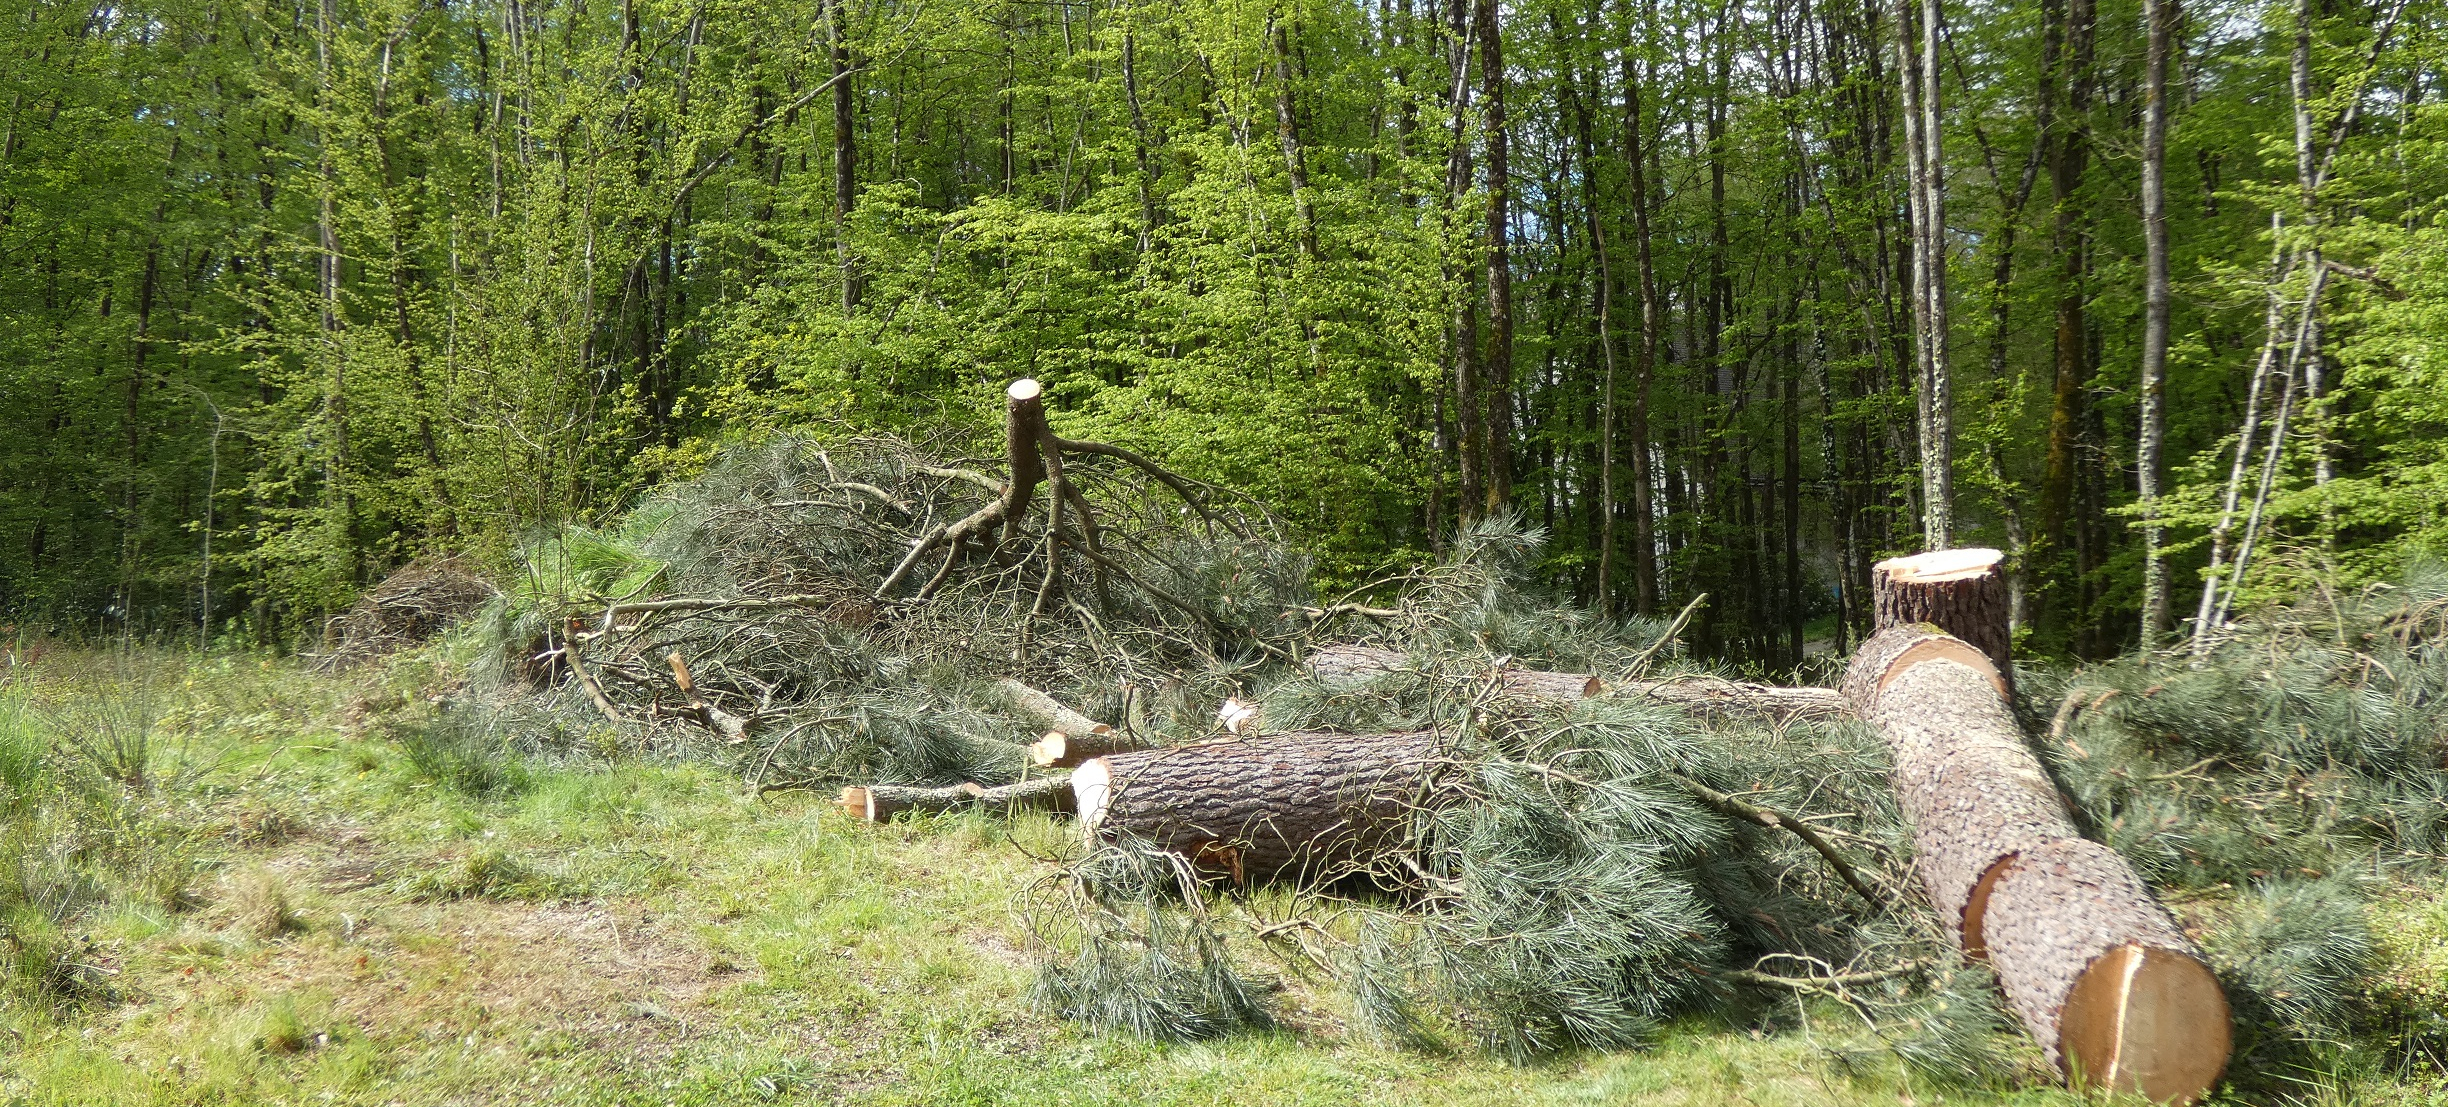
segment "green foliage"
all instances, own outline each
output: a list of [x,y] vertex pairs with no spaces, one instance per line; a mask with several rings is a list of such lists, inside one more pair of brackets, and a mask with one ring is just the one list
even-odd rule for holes
[[[647,586],[664,560],[612,521],[644,490],[696,475],[723,445],[772,433],[905,433],[955,454],[994,429],[997,384],[1027,374],[1046,382],[1058,431],[1121,443],[1269,504],[1338,587],[1438,554],[1489,508],[1519,510],[1550,533],[1537,573],[1613,612],[1637,605],[1638,545],[1657,556],[1655,607],[1710,593],[1688,637],[1696,655],[1794,669],[1813,625],[1861,622],[1868,564],[1918,534],[1907,323],[1892,257],[1906,206],[1893,143],[1861,141],[1861,119],[1895,119],[1895,88],[1858,67],[1802,64],[1889,48],[1878,21],[1699,7],[1500,12],[1504,129],[1433,14],[1344,4],[1016,9],[975,0],[837,11],[819,2],[433,5],[349,0],[302,32],[287,14],[162,0],[102,13],[38,3],[0,26],[0,204],[0,426],[0,609],[69,626],[296,644],[388,570],[439,548],[523,561],[537,595],[609,597]],[[2264,1],[2221,9],[2217,35],[2186,36],[2167,173],[2176,288],[2168,436],[2176,591],[2188,591],[2220,506],[2243,398],[2264,344],[2265,294],[2309,296],[2313,266],[2271,271],[2269,256],[2321,247],[2325,397],[2298,405],[2258,545],[2318,554],[2260,562],[2246,599],[2382,578],[2440,538],[2442,261],[2439,19],[2424,0],[2388,28],[2360,6],[2311,13],[2310,132],[2341,136],[2329,179],[2309,200],[2293,177],[2292,6]],[[1962,62],[1945,96],[1962,540],[2013,547],[2034,599],[2030,648],[2104,656],[2135,621],[2136,538],[2107,521],[2131,510],[2140,225],[2131,174],[2078,160],[2018,190],[2016,164],[2081,132],[2098,150],[2131,150],[2135,113],[2074,105],[2072,88],[2133,88],[2141,45],[2128,12],[2099,12],[2089,78],[2063,71],[2069,8],[2002,4],[1952,14]],[[1509,149],[1506,334],[1491,312],[1490,155]],[[1637,134],[1647,193],[1627,188]]]
[[1054,940],[1075,947],[1069,960],[1043,960],[1030,994],[1036,1004],[1062,1017],[1156,1041],[1187,1041],[1211,1038],[1237,1030],[1274,1026],[1259,987],[1236,969],[1213,919],[1204,911],[1204,893],[1184,860],[1139,840],[1126,838],[1097,846],[1076,863],[1066,889],[1093,905],[1074,932]]

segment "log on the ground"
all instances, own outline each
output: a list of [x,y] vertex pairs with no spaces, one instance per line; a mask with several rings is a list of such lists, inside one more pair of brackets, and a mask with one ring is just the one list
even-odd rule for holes
[[1304,664],[1322,683],[1335,688],[1354,687],[1408,667],[1408,657],[1397,651],[1347,644],[1320,647],[1309,654]]
[[[1634,695],[1704,716],[1761,716],[1776,720],[1837,717],[1846,712],[1845,700],[1836,690],[1811,687],[1785,687],[1733,681],[1706,676],[1630,681],[1609,688],[1599,677],[1585,674],[1557,673],[1506,666],[1496,676],[1507,692],[1560,703],[1603,694]],[[1330,687],[1349,688],[1409,667],[1408,658],[1401,652],[1348,644],[1320,647],[1305,660],[1310,671]]]
[[1892,755],[1891,779],[1904,813],[1913,821],[1918,865],[1931,900],[1951,936],[1976,956],[1981,946],[1979,919],[1988,885],[1983,880],[1995,866],[2024,848],[2078,836],[2053,788],[2008,711],[1987,658],[1964,643],[1920,625],[1887,628],[1872,637],[1857,654],[1845,682],[1860,717],[1878,731]]
[[974,806],[1007,809],[1034,809],[1061,812],[1072,810],[1072,789],[1068,776],[1056,775],[992,787],[970,783],[939,787],[875,784],[843,788],[837,804],[852,818],[881,823],[901,814],[930,814]]
[[1895,625],[1929,623],[1981,650],[2005,678],[2011,682],[2011,646],[2009,616],[2009,584],[2003,570],[2003,555],[1995,549],[1965,548],[1887,559],[1872,566],[1873,628],[1880,629]]
[[2206,1093],[2226,1061],[2231,1038],[2226,1004],[2209,969],[2121,856],[2078,835],[2064,802],[2015,721],[1998,667],[1989,654],[1924,622],[1885,626],[1858,650],[1843,685],[1858,715],[1878,731],[1893,755],[1892,784],[1914,828],[1916,862],[1933,905],[1966,954],[1989,959],[2021,1020],[2068,1078],[2086,1086],[2136,1092],[2157,1101],[2189,1102]]
[[1028,747],[1031,764],[1041,767],[1072,767],[1094,756],[1145,748],[1147,744],[1108,724],[1095,721],[1054,699],[1049,695],[1013,678],[1002,678],[996,685],[1012,713],[1045,733]]
[[1280,877],[1301,881],[1325,881],[1367,867],[1401,837],[1441,751],[1437,737],[1425,731],[1364,735],[1300,732],[1270,736],[1260,741],[1229,740],[1095,758],[1078,767],[1071,777],[1081,824],[1092,839],[1128,833],[1186,857],[1204,869],[1243,883]]
[[2231,1049],[2230,1009],[2215,976],[2120,855],[2098,843],[2072,838],[2019,855],[1996,884],[1986,925],[1990,955],[2012,1006],[2054,1062],[2090,1086],[2136,1093],[2158,1102],[2190,1102],[2211,1089],[2221,1072]]
[[1797,719],[1834,719],[1849,712],[1845,697],[1835,689],[1806,686],[1778,686],[1708,677],[1685,677],[1665,680],[1624,682],[1610,690],[1612,694],[1641,697],[1705,717],[1762,717],[1777,721]]
[[[1412,668],[1406,655],[1397,651],[1347,644],[1322,647],[1312,652],[1305,662],[1313,674],[1330,687],[1346,688],[1359,686],[1383,675]],[[1603,683],[1593,675],[1561,673],[1519,668],[1507,663],[1491,673],[1507,693],[1542,700],[1566,702],[1598,694]]]

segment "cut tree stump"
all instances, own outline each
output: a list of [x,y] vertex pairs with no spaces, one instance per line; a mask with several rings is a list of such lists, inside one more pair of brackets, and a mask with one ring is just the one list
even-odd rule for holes
[[1995,549],[1967,548],[1894,558],[1875,563],[1872,570],[1873,628],[1880,629],[1894,625],[1927,623],[1969,643],[1990,658],[1997,671],[2011,682],[2011,651],[2008,583],[2003,570],[2003,554]]
[[[2110,848],[2080,838],[2066,805],[2013,717],[2000,658],[1922,619],[1884,625],[1855,653],[1843,687],[1858,716],[1877,730],[1892,754],[1891,783],[1914,828],[1917,868],[1941,920],[1969,957],[1988,959],[2020,1020],[2072,1083],[2189,1104],[2212,1088],[2232,1048],[2228,1007],[2213,974],[2126,861]],[[2004,642],[2004,607],[1956,606],[1954,619],[1980,609],[1995,612],[1991,640]]]
[[[1778,720],[1839,717],[1848,711],[1844,697],[1834,689],[1764,685],[1698,676],[1649,681],[1629,681],[1610,687],[1597,676],[1531,670],[1508,667],[1498,672],[1504,688],[1516,694],[1559,703],[1605,694],[1635,695],[1706,717],[1755,716]],[[1350,688],[1408,667],[1408,658],[1400,652],[1355,645],[1332,645],[1313,651],[1305,662],[1313,674],[1330,687]]]
[[1399,838],[1441,752],[1436,736],[1426,731],[1365,735],[1295,732],[1253,741],[1231,740],[1097,757],[1077,767],[1071,778],[1081,824],[1092,841],[1128,833],[1188,858],[1202,869],[1245,883],[1280,877],[1306,882],[1322,882],[1364,868]]

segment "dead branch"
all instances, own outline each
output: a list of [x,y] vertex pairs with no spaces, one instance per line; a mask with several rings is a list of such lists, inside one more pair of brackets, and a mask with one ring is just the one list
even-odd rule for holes
[[1788,830],[1817,852],[1845,883],[1874,909],[1884,902],[1841,850],[1804,820],[1772,810],[1763,808],[1679,774],[1667,774],[1713,810],[1725,816],[1766,828]]
[[706,701],[697,688],[690,670],[680,652],[674,651],[667,657],[675,682],[682,692],[694,716],[701,724],[723,736],[727,742],[734,744],[744,742],[754,719],[736,716]]

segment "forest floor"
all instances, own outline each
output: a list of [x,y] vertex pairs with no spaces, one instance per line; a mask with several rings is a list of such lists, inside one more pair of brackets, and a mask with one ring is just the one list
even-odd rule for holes
[[[1246,1104],[1632,1103],[1769,1105],[2082,1102],[2065,1091],[1972,1092],[1927,1086],[1891,1064],[1837,1065],[1818,1036],[1842,1031],[1842,1009],[1810,1009],[1798,1031],[1768,1035],[1698,1020],[1674,1024],[1644,1052],[1578,1055],[1525,1069],[1470,1054],[1430,1055],[1379,1048],[1346,1031],[1337,1003],[1288,974],[1278,998],[1287,1029],[1193,1045],[1155,1045],[1083,1029],[1038,1012],[1027,999],[1033,968],[1014,898],[1053,869],[1040,860],[1070,828],[1046,819],[955,815],[878,825],[848,820],[824,794],[746,795],[733,777],[627,750],[564,766],[515,766],[483,787],[451,786],[385,736],[384,714],[416,707],[414,669],[338,678],[246,656],[153,663],[142,679],[167,705],[149,739],[160,800],[123,799],[173,828],[156,846],[185,879],[124,883],[71,923],[104,987],[70,1003],[0,998],[0,1104],[342,1103],[365,1104],[1113,1103]],[[60,697],[111,694],[108,660],[56,654],[0,683],[0,724],[25,734]],[[2391,926],[2405,971],[2448,976],[2448,902],[2405,902]],[[2448,1103],[2448,1087],[2418,1080],[2388,1088],[2306,1088],[2306,1101]]]

